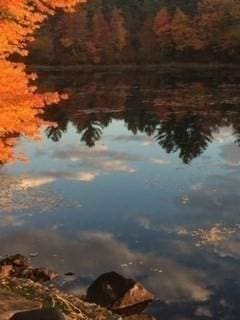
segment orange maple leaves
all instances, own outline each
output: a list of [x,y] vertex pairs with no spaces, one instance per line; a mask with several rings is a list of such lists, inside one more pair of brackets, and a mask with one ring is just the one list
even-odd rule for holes
[[23,55],[27,54],[26,46],[29,41],[33,40],[33,33],[48,16],[53,14],[57,8],[64,8],[70,10],[78,2],[84,2],[84,0],[35,0],[31,1],[27,0],[0,0],[0,57],[5,57],[16,52]]
[[20,63],[14,63],[7,60],[11,54],[16,53],[23,55],[27,54],[26,47],[29,41],[33,40],[34,31],[37,29],[47,16],[53,14],[57,8],[71,9],[78,0],[0,0],[0,102],[0,163],[5,163],[15,158],[13,150],[18,141],[19,137],[23,135],[35,139],[39,138],[39,130],[43,123],[39,116],[43,111],[44,106],[47,104],[58,103],[62,96],[57,93],[47,93],[41,94],[37,93],[37,88],[31,83],[36,79],[36,75],[26,73],[24,64]]

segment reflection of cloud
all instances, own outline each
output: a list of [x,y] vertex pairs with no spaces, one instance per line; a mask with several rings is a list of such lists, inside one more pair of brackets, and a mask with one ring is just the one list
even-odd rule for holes
[[24,220],[20,217],[13,215],[2,215],[4,216],[0,216],[0,223],[1,227],[11,226],[12,227],[20,227],[24,225]]
[[133,154],[122,152],[107,150],[109,149],[105,146],[97,143],[96,147],[92,148],[81,147],[81,148],[70,145],[65,148],[66,149],[57,150],[53,153],[53,157],[60,160],[64,160],[74,162],[71,166],[75,168],[79,167],[86,167],[92,170],[97,170],[98,173],[103,172],[121,172],[134,173],[136,170],[129,165],[129,162],[134,162],[140,159]]
[[190,189],[193,191],[199,191],[203,188],[203,184],[201,182],[197,182],[197,183],[191,185]]
[[88,182],[94,181],[98,174],[93,172],[75,172],[73,173],[69,173],[63,174],[63,178],[67,180],[77,181]]
[[137,223],[146,230],[155,230],[155,227],[151,220],[147,217],[143,216],[139,216],[138,218],[137,216]]
[[149,137],[145,135],[123,135],[125,134],[117,136],[114,140],[116,141],[123,142],[139,142],[143,143],[143,146],[148,146],[153,144],[154,142],[153,138]]
[[119,160],[108,160],[100,164],[100,166],[103,170],[110,171],[119,171],[131,173],[134,173],[136,170],[130,167],[126,162]]
[[208,306],[200,306],[196,309],[195,314],[198,317],[203,317],[212,318],[212,314]]
[[[4,253],[10,253],[20,252],[27,255],[32,252],[38,252],[41,254],[33,261],[38,264],[47,262],[49,267],[65,272],[70,270],[80,275],[92,275],[91,278],[94,278],[105,272],[114,270],[123,274],[128,277],[140,277],[145,286],[154,292],[160,299],[169,300],[187,299],[204,300],[208,298],[210,293],[205,286],[203,275],[166,258],[152,254],[145,254],[138,251],[131,250],[124,244],[116,240],[112,234],[97,232],[82,232],[75,241],[64,238],[51,229],[50,231],[29,232],[15,233],[9,236],[3,237],[0,240],[3,245],[0,250]],[[164,271],[159,273],[153,270],[160,270]]]
[[227,174],[221,175],[209,175],[206,181],[202,183],[202,185],[197,188],[192,187],[188,196],[190,200],[188,206],[193,209],[197,212],[201,212],[201,216],[204,213],[206,217],[214,216],[212,215],[217,214],[217,218],[216,223],[218,223],[222,218],[224,222],[227,219],[237,222],[239,211],[240,201],[238,189],[239,190],[240,177],[237,172],[232,172]]
[[157,158],[152,158],[151,161],[153,164],[162,165],[166,165],[172,163],[168,160]]
[[225,227],[219,224],[215,224],[215,225],[208,228],[199,228],[192,232],[192,235],[197,238],[197,246],[203,246],[212,247],[216,252],[222,256],[227,256],[240,257],[240,226],[238,225],[231,227]]
[[152,221],[149,217],[143,216],[139,216],[136,218],[136,222],[138,225],[146,230],[155,231],[163,233],[171,234],[175,235],[184,236],[189,235],[189,231],[185,227],[177,225],[168,226],[168,227],[161,224],[158,224]]
[[[224,257],[232,257],[236,259],[240,258],[240,224],[233,224],[230,226],[226,226],[223,224],[214,224],[209,223],[209,226],[205,227],[183,226],[176,225],[166,226],[162,224],[158,224],[154,222],[148,217],[142,216],[138,216],[136,220],[137,224],[144,229],[151,232],[159,232],[162,236],[167,238],[171,237],[171,241],[177,240],[178,250],[178,254],[180,253],[185,254],[194,251],[194,247],[200,247],[206,251],[213,252],[219,256]],[[172,250],[171,245],[169,242],[169,250]],[[172,252],[171,255],[175,255]]]
[[226,144],[222,146],[221,147],[221,151],[220,156],[226,161],[223,166],[231,169],[232,168],[236,168],[240,166],[240,147],[232,143],[230,144]]
[[154,141],[148,140],[150,141],[145,141],[143,142],[143,146],[147,147],[152,145],[153,143],[154,145]]
[[[221,256],[230,256],[237,259],[240,255],[240,250],[239,239],[240,235],[239,222],[239,209],[240,205],[239,190],[240,178],[238,170],[233,170],[229,172],[223,171],[223,175],[209,175],[205,181],[200,183],[198,182],[194,184],[190,187],[188,209],[193,211],[195,215],[194,225],[190,228],[190,231],[194,230],[197,232],[192,234],[199,238],[196,242],[197,245],[204,245],[205,248],[216,253]],[[223,150],[228,150],[228,152],[224,152],[224,157],[230,159],[232,153],[228,153],[231,148],[231,145],[227,145],[222,147]],[[236,161],[236,153],[232,155]]]
[[231,126],[229,127],[223,127],[219,128],[217,132],[213,132],[213,135],[212,133],[214,140],[215,140],[220,143],[225,143],[227,141],[232,139],[233,134],[233,130]]
[[42,176],[38,177],[30,177],[22,178],[20,181],[20,182],[19,186],[24,189],[39,187],[43,185],[51,183],[55,181],[55,178],[53,177],[45,176]]
[[141,141],[139,142],[145,141],[145,139],[146,137],[142,135],[129,135],[125,134],[127,135],[121,134],[123,135],[120,135],[113,139],[116,141],[127,142],[132,142],[130,141],[136,142],[134,141],[138,142]]
[[88,172],[80,171],[72,172],[56,171],[50,172],[51,171],[47,172],[39,173],[38,176],[25,176],[24,178],[20,178],[19,181],[19,187],[25,190],[27,189],[40,187],[44,185],[49,184],[57,180],[58,179],[62,179],[74,181],[89,182],[93,181],[98,176],[98,172]]
[[53,191],[49,192],[49,189],[45,188],[45,185],[56,180],[56,177],[48,174],[43,174],[43,176],[31,177],[24,176],[14,177],[6,175],[0,175],[0,212],[18,212],[35,209],[39,212],[44,212],[55,209],[60,203],[63,205],[73,205],[73,202],[69,200],[64,200],[62,195]]

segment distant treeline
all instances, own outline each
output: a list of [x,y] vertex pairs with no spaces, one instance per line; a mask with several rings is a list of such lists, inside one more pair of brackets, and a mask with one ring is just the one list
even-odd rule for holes
[[40,64],[141,64],[153,64],[171,61],[192,62],[240,62],[240,0],[91,0],[84,4],[78,5],[76,11],[72,13],[59,13],[49,20],[38,32],[37,39],[31,46],[30,62]]

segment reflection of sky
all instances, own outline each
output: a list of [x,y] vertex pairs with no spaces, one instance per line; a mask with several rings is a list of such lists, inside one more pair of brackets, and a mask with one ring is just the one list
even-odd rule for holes
[[[40,253],[38,260],[62,271],[71,271],[94,278],[104,271],[115,270],[129,276],[138,277],[162,299],[207,300],[213,289],[223,282],[226,275],[237,278],[239,258],[239,209],[240,205],[239,188],[239,171],[240,155],[229,128],[223,128],[215,136],[215,140],[203,154],[189,165],[183,165],[176,154],[168,154],[151,139],[143,135],[132,136],[121,121],[113,121],[112,125],[105,129],[102,140],[92,150],[80,143],[80,139],[72,126],[58,144],[44,138],[40,144],[24,141],[20,147],[30,158],[29,164],[19,163],[2,168],[4,175],[10,179],[11,183],[3,185],[0,197],[7,199],[8,207],[2,204],[0,221],[2,232],[3,253],[19,251],[28,254],[36,251]],[[219,231],[220,238],[210,241],[201,242],[202,237],[212,233],[211,228],[216,224],[236,231],[232,233]],[[28,202],[26,206],[18,206],[20,197]],[[39,196],[44,206],[46,210],[40,210]]]

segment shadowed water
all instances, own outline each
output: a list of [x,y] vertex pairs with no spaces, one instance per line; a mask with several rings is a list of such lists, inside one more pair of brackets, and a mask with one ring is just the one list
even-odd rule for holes
[[160,301],[152,306],[150,312],[160,319],[239,319],[240,313],[238,300],[240,293],[239,275],[240,247],[239,189],[240,181],[240,83],[237,75],[188,73],[180,74],[118,72],[96,73],[45,72],[40,74],[39,87],[42,91],[57,89],[70,95],[70,99],[57,106],[48,108],[42,116],[45,121],[55,122],[42,128],[42,141],[34,142],[22,138],[16,148],[28,157],[28,163],[18,162],[3,165],[0,171],[0,237],[2,254],[19,252],[28,255],[36,255],[32,262],[56,269],[61,273],[74,272],[75,276],[65,279],[65,289],[81,292],[101,273],[114,270],[126,276],[138,278]]

